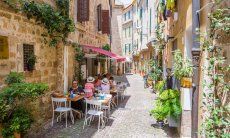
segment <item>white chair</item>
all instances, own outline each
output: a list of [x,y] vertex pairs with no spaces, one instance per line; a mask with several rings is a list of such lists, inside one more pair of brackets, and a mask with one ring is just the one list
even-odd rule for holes
[[55,112],[60,114],[59,115],[57,118],[57,123],[60,117],[60,122],[61,120],[62,115],[65,115],[66,117],[66,128],[67,126],[67,122],[68,112],[70,112],[70,115],[72,123],[74,124],[74,119],[73,115],[72,110],[67,104],[67,99],[65,98],[55,98],[51,97],[52,101],[53,114],[52,119],[52,127],[53,125],[53,124]]
[[[102,104],[102,110],[106,111],[103,113],[105,113],[105,117],[108,115],[109,118],[110,114],[111,108],[112,99],[112,95],[108,94],[106,94],[105,97],[110,97],[108,104]],[[108,111],[108,114],[107,113]]]
[[[87,126],[89,120],[89,126],[92,120],[95,116],[98,116],[98,132],[100,128],[100,126],[101,122],[103,127],[105,124],[103,118],[102,103],[100,101],[93,99],[89,100],[88,99],[84,100],[86,101],[85,118],[83,128],[83,130],[86,124]],[[90,108],[88,111],[88,106],[90,106]]]

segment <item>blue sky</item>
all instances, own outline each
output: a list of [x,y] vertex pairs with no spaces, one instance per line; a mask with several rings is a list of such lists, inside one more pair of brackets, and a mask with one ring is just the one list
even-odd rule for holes
[[117,2],[122,3],[127,6],[128,5],[133,1],[131,0],[116,0]]
[[132,0],[119,0],[121,1],[126,5],[131,3]]

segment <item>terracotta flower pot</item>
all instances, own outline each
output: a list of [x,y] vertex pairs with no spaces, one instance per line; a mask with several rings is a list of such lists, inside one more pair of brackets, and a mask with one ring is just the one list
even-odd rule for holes
[[186,88],[191,88],[192,86],[192,78],[184,77],[181,79],[181,87]]
[[14,132],[14,137],[17,138],[21,138],[21,134],[17,132]]

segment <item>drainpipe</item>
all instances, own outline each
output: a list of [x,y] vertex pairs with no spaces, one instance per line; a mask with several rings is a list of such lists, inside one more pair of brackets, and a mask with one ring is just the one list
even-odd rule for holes
[[64,92],[67,92],[68,90],[68,46],[64,46]]
[[193,81],[193,85],[192,102],[192,135],[191,133],[192,138],[197,138],[198,136],[198,120],[199,100],[199,77],[200,72],[199,72],[200,54],[201,52],[200,47],[200,43],[197,41],[199,37],[199,34],[196,33],[196,29],[200,27],[199,13],[196,11],[200,10],[200,0],[193,0],[192,3],[192,37],[193,41],[192,50],[192,57],[194,69]]

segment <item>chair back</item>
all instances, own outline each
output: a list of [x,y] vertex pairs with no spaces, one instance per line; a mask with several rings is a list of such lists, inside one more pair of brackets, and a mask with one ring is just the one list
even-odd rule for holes
[[64,107],[67,107],[67,98],[57,98],[51,97],[52,101],[52,106],[54,111],[56,108]]
[[88,106],[90,107],[90,110],[101,111],[102,102],[98,100],[94,99],[90,99],[89,101],[89,99],[85,99],[86,105],[86,112],[87,114]]

